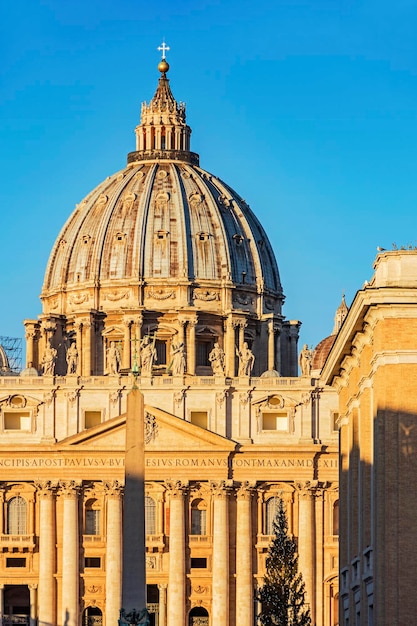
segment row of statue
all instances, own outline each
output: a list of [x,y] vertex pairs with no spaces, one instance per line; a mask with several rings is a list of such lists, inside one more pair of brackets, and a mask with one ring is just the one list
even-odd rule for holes
[[[138,365],[142,376],[150,376],[157,359],[157,353],[155,345],[155,337],[146,336],[140,341],[139,360]],[[186,358],[184,342],[172,343],[171,361],[166,371],[174,376],[180,376],[186,373]],[[241,349],[236,348],[236,354],[239,361],[238,376],[250,376],[254,365],[255,357],[253,353],[249,348],[247,342],[244,342]],[[209,354],[209,360],[214,376],[225,376],[225,353],[217,341]],[[116,375],[120,372],[122,364],[122,358],[120,349],[116,342],[112,341],[107,349],[107,370],[110,375]],[[54,375],[58,354],[57,350],[49,341],[42,356],[41,364],[43,375]],[[77,346],[74,340],[66,351],[67,374],[74,376],[77,372],[79,357]]]

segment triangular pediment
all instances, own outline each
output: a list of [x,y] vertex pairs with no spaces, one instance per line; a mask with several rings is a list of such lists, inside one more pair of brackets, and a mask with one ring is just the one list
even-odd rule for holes
[[[154,420],[156,426],[152,437],[145,447],[148,452],[155,452],[186,450],[191,451],[213,451],[229,453],[235,449],[238,444],[234,441],[200,427],[160,409],[146,405],[145,410]],[[58,443],[59,447],[72,448],[76,446],[84,448],[121,450],[125,449],[126,423],[126,414],[122,414],[99,425],[67,438]]]

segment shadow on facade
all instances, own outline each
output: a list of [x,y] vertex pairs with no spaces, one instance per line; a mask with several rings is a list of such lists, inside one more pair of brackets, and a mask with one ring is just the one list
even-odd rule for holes
[[370,625],[388,623],[406,624],[415,622],[415,586],[417,579],[417,563],[415,545],[415,538],[417,530],[417,492],[414,479],[417,475],[417,414],[398,411],[388,407],[378,411],[372,427],[361,418],[359,409],[354,409],[347,424],[342,425],[340,435],[340,524],[339,556],[340,576],[340,594],[339,617],[341,625],[358,623]]

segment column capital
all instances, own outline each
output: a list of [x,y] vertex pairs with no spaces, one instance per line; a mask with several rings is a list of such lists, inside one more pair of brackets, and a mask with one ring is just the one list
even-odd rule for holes
[[180,499],[187,493],[189,488],[188,481],[186,482],[178,480],[175,481],[171,480],[165,480],[164,482],[166,490],[169,494],[171,498],[176,498]]
[[110,481],[103,481],[103,485],[105,494],[108,497],[119,499],[122,495],[124,491],[124,486],[117,480]]
[[321,482],[317,480],[309,481],[295,483],[294,485],[298,493],[300,498],[309,498],[315,496],[320,496],[329,484],[326,482]]
[[36,489],[37,496],[41,498],[49,499],[53,497],[56,491],[58,484],[55,482],[48,480],[42,481],[34,481],[34,485]]
[[236,492],[236,496],[238,500],[243,500],[250,501],[254,495],[256,487],[256,482],[244,481],[237,488]]
[[160,591],[164,591],[168,588],[168,584],[166,583],[158,583],[158,588]]
[[30,583],[29,585],[28,583],[28,588],[33,591],[34,591],[38,589],[38,584],[36,583]]
[[211,492],[214,498],[226,499],[231,490],[233,486],[233,480],[221,480],[219,481],[210,481],[210,486]]
[[70,480],[68,481],[59,481],[59,490],[61,495],[68,499],[76,499],[80,491],[81,483],[74,480]]

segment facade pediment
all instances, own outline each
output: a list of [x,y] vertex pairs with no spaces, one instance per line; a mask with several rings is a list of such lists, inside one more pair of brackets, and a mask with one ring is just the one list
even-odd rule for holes
[[[160,409],[147,405],[145,405],[145,418],[147,413],[154,424],[153,432],[149,435],[145,450],[162,452],[187,450],[196,451],[230,452],[236,449],[237,443],[229,439],[200,427]],[[60,446],[74,446],[89,447],[93,449],[104,448],[120,449],[124,450],[125,442],[126,414],[122,414],[99,425],[70,437],[60,442]]]

